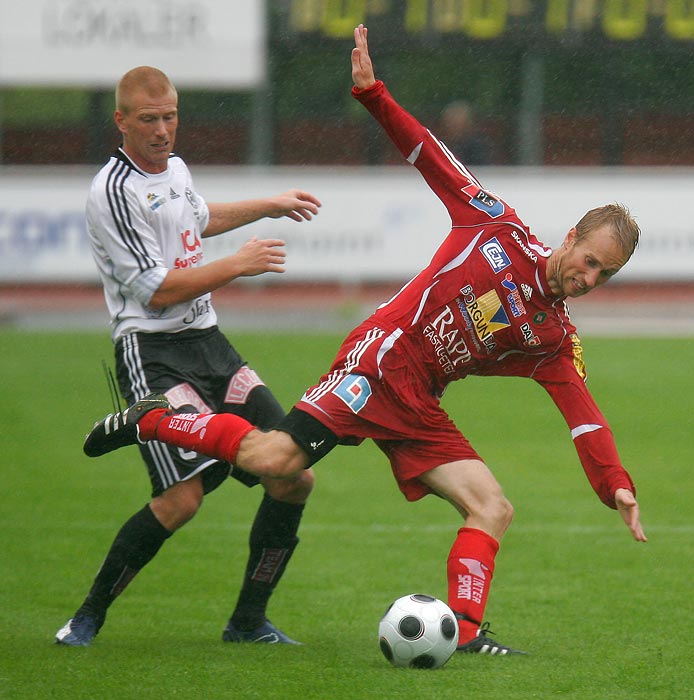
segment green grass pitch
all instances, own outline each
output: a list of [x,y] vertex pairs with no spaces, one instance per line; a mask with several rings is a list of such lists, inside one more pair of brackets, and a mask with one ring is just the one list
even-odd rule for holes
[[[91,648],[77,649],[54,646],[53,635],[81,601],[121,522],[148,500],[149,484],[134,447],[91,461],[81,453],[81,441],[89,426],[111,408],[100,362],[113,358],[109,339],[100,333],[23,333],[4,330],[0,332],[2,402],[0,408],[2,443],[0,698],[11,700],[208,698],[303,700],[534,698],[666,700],[692,697],[694,625],[692,579],[694,555],[693,494],[694,339],[588,339],[584,342],[590,387],[613,427],[623,460],[637,483],[648,544],[635,544],[617,514],[599,503],[582,472],[564,422],[544,391],[529,380],[474,378],[450,386],[443,403],[492,468],[516,509],[515,520],[503,542],[486,616],[500,641],[532,652],[528,657],[499,658],[456,656],[440,671],[393,670],[377,648],[377,623],[387,604],[400,595],[417,591],[445,597],[445,558],[460,521],[452,507],[432,497],[411,505],[400,496],[384,458],[372,444],[334,450],[317,468],[317,484],[302,525],[301,544],[270,606],[270,619],[306,645],[297,647],[223,645],[220,633],[235,601],[245,560],[248,526],[262,493],[230,481],[209,497],[195,520],[177,534],[113,605],[107,623]],[[288,408],[327,367],[340,337],[243,334],[232,339]]]

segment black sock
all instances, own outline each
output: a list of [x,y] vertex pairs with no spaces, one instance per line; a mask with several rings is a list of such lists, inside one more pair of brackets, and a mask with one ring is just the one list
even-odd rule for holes
[[299,540],[297,534],[304,508],[304,504],[293,504],[277,501],[266,494],[258,509],[249,538],[250,553],[242,587],[231,621],[240,630],[252,630],[261,625],[266,619],[266,608],[273,591],[283,574],[289,560]]
[[86,613],[96,617],[101,626],[106,615],[106,611],[113,601],[127,586],[135,576],[157,553],[165,541],[172,533],[162,526],[150,509],[148,504],[126,522],[119,531],[96,577],[87,597],[76,614]]

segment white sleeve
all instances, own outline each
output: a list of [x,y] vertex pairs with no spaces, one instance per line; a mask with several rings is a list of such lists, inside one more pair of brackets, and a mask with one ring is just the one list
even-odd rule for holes
[[104,261],[109,261],[110,275],[122,285],[133,290],[134,295],[140,301],[149,300],[156,289],[168,272],[168,268],[165,264],[158,236],[145,218],[142,209],[134,192],[128,187],[122,188],[115,197],[112,193],[108,198],[103,188],[93,188],[87,202],[87,219],[88,231],[96,254]]
[[148,306],[151,299],[163,282],[168,273],[168,269],[158,266],[145,271],[137,277],[129,284],[124,285],[134,298],[144,306]]
[[205,231],[209,224],[210,215],[208,205],[204,197],[195,191],[193,183],[192,176],[188,173],[190,180],[190,189],[187,195],[193,209],[194,215],[199,227],[199,230],[201,234]]

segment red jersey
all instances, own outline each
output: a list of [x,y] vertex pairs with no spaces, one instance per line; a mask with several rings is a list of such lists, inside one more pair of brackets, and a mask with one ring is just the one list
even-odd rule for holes
[[580,340],[571,322],[564,300],[552,296],[547,283],[546,266],[551,249],[539,241],[506,202],[481,186],[479,182],[433,134],[396,103],[381,80],[366,90],[353,89],[353,94],[380,123],[405,158],[416,167],[449,212],[453,228],[432,258],[430,264],[376,311],[366,323],[377,326],[408,352],[414,368],[439,397],[449,382],[472,374],[531,377],[547,390],[567,422],[581,462],[593,488],[604,503],[614,508],[614,492],[618,487],[635,491],[632,481],[620,462],[611,430],[587,388]]

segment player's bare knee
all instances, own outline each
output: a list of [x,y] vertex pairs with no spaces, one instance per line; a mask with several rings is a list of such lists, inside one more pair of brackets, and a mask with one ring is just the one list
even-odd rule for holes
[[262,482],[265,489],[268,494],[275,499],[283,502],[301,504],[306,502],[313,488],[314,482],[314,472],[310,469],[306,469],[291,477],[283,479],[263,479]]
[[489,494],[482,500],[468,503],[466,521],[470,526],[480,528],[498,538],[502,536],[508,528],[513,518],[513,505],[501,494]]
[[179,527],[191,520],[197,513],[201,504],[190,501],[186,501],[179,504],[177,511],[178,519],[177,517]]
[[493,520],[497,526],[508,527],[513,517],[513,507],[506,497],[500,491],[497,493],[489,494],[480,505],[481,511],[487,519]]
[[308,498],[313,488],[315,477],[312,469],[302,469],[295,477],[283,480],[285,487],[285,500],[290,500],[294,502],[305,502]]
[[180,524],[183,525],[194,517],[197,513],[202,503],[202,499],[192,494],[187,494],[183,497],[176,500],[174,507]]
[[150,505],[151,509],[155,516],[164,527],[172,532],[183,526],[195,516],[201,506],[203,498],[202,486],[194,480],[187,482],[179,482],[160,495],[154,498]]

